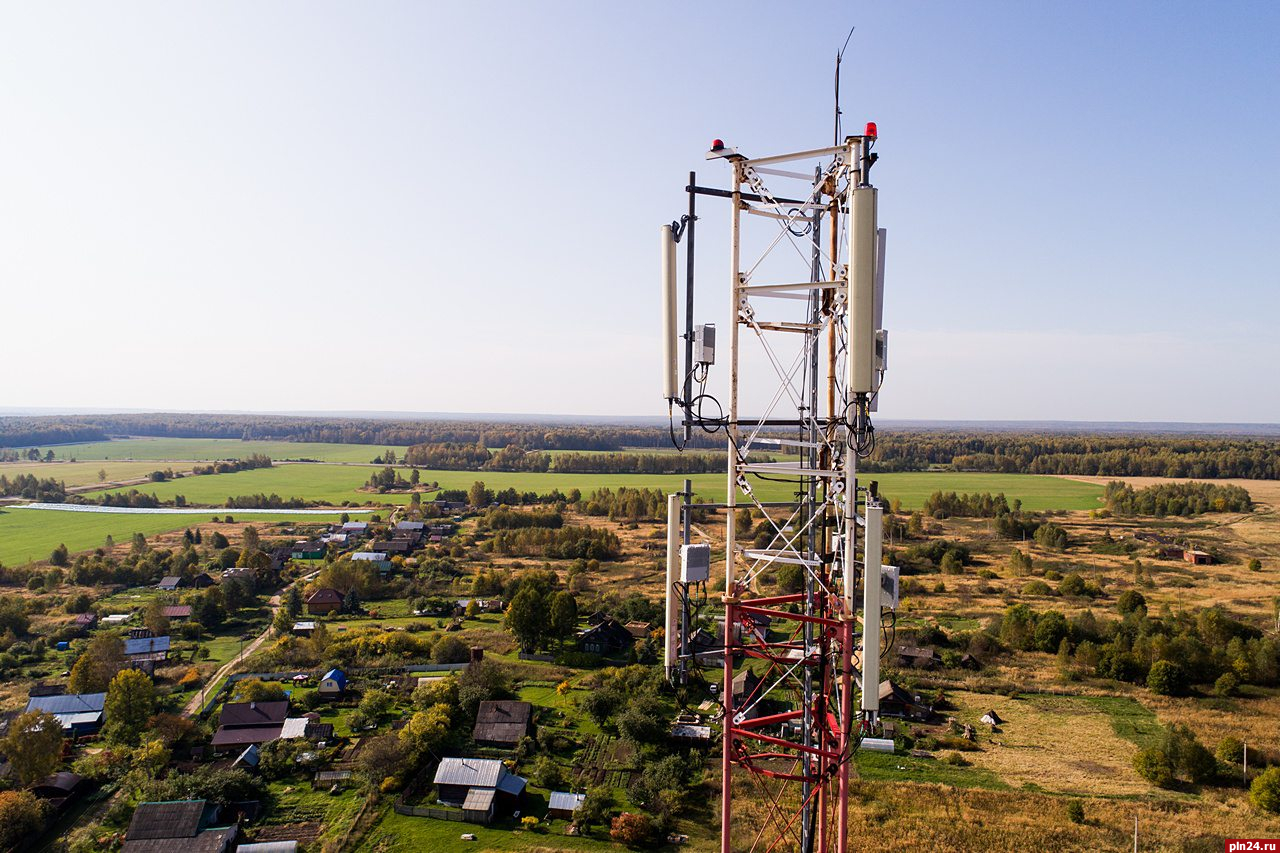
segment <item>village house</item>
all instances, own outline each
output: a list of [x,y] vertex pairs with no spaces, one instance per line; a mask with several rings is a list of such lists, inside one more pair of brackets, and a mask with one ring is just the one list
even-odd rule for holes
[[337,698],[345,692],[347,684],[347,679],[344,671],[334,668],[324,674],[317,688],[317,693],[324,698]]
[[714,741],[711,726],[698,723],[677,721],[670,730],[670,737],[678,746],[704,748],[709,746]]
[[65,807],[88,786],[82,776],[68,771],[61,771],[55,773],[36,784],[30,790],[34,795],[47,802],[54,811],[60,811]]
[[[482,613],[503,613],[505,606],[502,599],[474,599],[478,611]],[[464,598],[456,600],[456,607],[455,611],[456,615],[464,615],[469,606],[473,600]]]
[[190,618],[192,614],[192,607],[189,605],[166,605],[163,609],[163,615],[172,621],[183,621]]
[[343,595],[336,590],[331,588],[320,588],[306,598],[306,607],[309,614],[316,615],[322,615],[340,611],[343,603]]
[[630,649],[635,640],[631,633],[620,623],[610,618],[580,633],[578,639],[581,649],[586,652],[603,655],[617,655]]
[[416,548],[416,542],[407,538],[396,538],[388,540],[377,541],[371,544],[371,549],[375,552],[380,552],[384,554],[384,559],[389,556],[409,556]]
[[104,719],[105,693],[75,694],[30,697],[25,711],[43,711],[56,717],[65,735],[76,737],[96,733],[102,726]]
[[[257,573],[253,568],[230,568],[223,571],[222,578],[223,582],[238,581],[242,581],[248,584],[249,588],[255,588],[257,581]],[[288,554],[287,549],[284,553],[286,560]]]
[[585,799],[585,794],[556,791],[550,793],[547,816],[548,819],[556,819],[573,820],[575,814],[581,807]]
[[391,569],[392,565],[386,552],[378,551],[374,552],[361,552],[353,553],[350,559],[354,562],[365,562],[370,563],[381,573],[387,572]]
[[361,521],[349,521],[342,524],[336,532],[344,533],[350,538],[357,538],[367,535],[369,528],[369,523]]
[[262,744],[279,739],[288,712],[289,700],[271,700],[273,701],[228,703],[223,707],[219,720],[219,726],[211,741],[211,745],[215,753],[238,751],[251,744]]
[[176,850],[185,853],[223,853],[232,849],[237,835],[237,825],[212,827],[219,807],[203,800],[167,802],[143,802],[137,807],[126,833],[122,853],[171,853]]
[[291,559],[302,560],[317,560],[324,559],[327,552],[327,546],[324,542],[306,540],[295,543],[290,553]]
[[629,621],[624,626],[634,639],[641,641],[647,640],[654,629],[651,623],[642,621]]
[[152,636],[132,636],[123,641],[123,654],[130,666],[141,670],[152,675],[157,664],[166,661],[171,645],[171,638],[167,636],[158,637]]
[[73,621],[74,626],[78,629],[84,631],[92,628],[97,622],[97,615],[92,612],[77,614]]
[[932,707],[926,704],[920,695],[911,693],[889,679],[880,683],[879,696],[880,712],[882,716],[902,718],[917,721],[926,721],[933,716]]
[[523,801],[527,780],[509,772],[503,762],[493,759],[446,757],[440,761],[433,779],[439,803],[461,808],[466,822],[490,823],[496,814],[512,812]]
[[514,748],[532,731],[532,705],[528,702],[509,700],[487,700],[480,703],[473,732],[473,739],[477,744],[502,748]]
[[897,660],[899,666],[929,670],[942,665],[942,658],[933,648],[925,647],[901,646],[897,647]]

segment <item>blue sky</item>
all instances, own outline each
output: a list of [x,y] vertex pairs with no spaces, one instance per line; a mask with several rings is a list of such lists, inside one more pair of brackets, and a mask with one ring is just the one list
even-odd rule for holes
[[[890,231],[885,321],[894,342],[882,418],[1279,421],[1277,317],[1280,313],[1280,171],[1273,162],[1280,131],[1279,7],[1268,3],[442,4],[438,3],[6,4],[0,12],[0,308],[6,344],[0,404],[18,406],[106,406],[193,409],[337,409],[661,415],[655,230],[681,212],[686,172],[722,186],[727,170],[702,156],[714,136],[756,155],[826,145],[831,136],[832,58],[850,24],[858,24],[845,61],[845,129],[879,122],[881,221]],[[724,323],[727,211],[708,202],[699,226],[700,320]]]

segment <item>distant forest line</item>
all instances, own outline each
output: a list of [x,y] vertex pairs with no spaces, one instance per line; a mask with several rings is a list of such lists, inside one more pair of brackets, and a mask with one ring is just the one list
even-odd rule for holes
[[[659,450],[672,446],[666,427],[600,425],[576,426],[506,423],[231,415],[129,414],[123,415],[0,417],[0,449],[108,440],[114,436],[264,440],[393,446],[411,446],[402,461],[429,467],[463,470],[549,470],[602,473],[694,473],[723,468],[723,455],[702,453],[665,457],[621,452],[628,448]],[[867,472],[901,472],[937,469],[985,472],[1124,477],[1280,479],[1280,440],[1171,435],[934,431],[911,430],[896,432],[880,430],[874,455],[860,465]],[[722,449],[723,434],[695,434],[690,446],[701,451]],[[609,451],[601,458],[572,454],[546,459],[541,451]],[[494,453],[484,448],[511,448]]]

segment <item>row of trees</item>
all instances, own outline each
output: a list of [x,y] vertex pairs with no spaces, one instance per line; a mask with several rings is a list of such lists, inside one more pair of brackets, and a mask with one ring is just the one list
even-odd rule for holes
[[494,508],[486,512],[479,522],[480,528],[488,528],[494,530],[508,530],[534,527],[556,529],[564,526],[564,515],[558,511],[515,511],[504,508]]
[[938,519],[958,517],[994,518],[1012,511],[1004,494],[976,493],[963,493],[935,491],[925,501],[922,508],[925,515]]
[[60,503],[66,500],[67,493],[65,483],[51,478],[41,478],[31,474],[17,474],[10,478],[0,473],[0,496],[13,497],[21,497],[29,500],[52,503]]
[[554,559],[581,559],[615,560],[621,552],[621,543],[617,535],[611,531],[591,527],[569,526],[557,529],[545,528],[526,528],[496,531],[493,537],[482,544],[482,550],[509,556],[538,556]]
[[1120,481],[1112,481],[1105,486],[1104,497],[1107,506],[1115,515],[1130,516],[1191,516],[1209,512],[1248,512],[1252,510],[1252,500],[1248,491],[1240,486],[1198,482],[1157,484],[1135,490],[1132,486]]
[[1170,695],[1185,694],[1193,685],[1208,684],[1228,696],[1242,683],[1269,687],[1280,684],[1280,642],[1214,606],[1158,618],[1149,616],[1144,597],[1135,590],[1128,590],[1116,599],[1120,619],[1098,618],[1089,610],[1069,618],[1054,609],[1037,613],[1024,603],[1009,607],[991,631],[1003,646],[1058,654],[1060,667],[1067,675],[1091,675],[1144,685],[1157,692]]
[[273,467],[273,460],[267,454],[253,453],[245,457],[234,460],[221,460],[205,466],[194,466],[192,473],[196,475],[221,474],[249,470]]

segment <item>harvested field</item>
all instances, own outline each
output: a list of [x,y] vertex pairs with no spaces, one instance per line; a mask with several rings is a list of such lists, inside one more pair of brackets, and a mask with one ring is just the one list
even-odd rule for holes
[[[975,725],[981,750],[964,754],[974,764],[989,769],[1014,788],[1031,784],[1050,792],[1083,795],[1133,795],[1149,793],[1151,786],[1136,775],[1131,762],[1139,747],[1118,735],[1107,707],[1086,698],[1035,694],[1012,699],[999,695],[957,691],[949,694],[950,701],[957,706],[956,719]],[[995,734],[978,720],[988,709],[994,709],[1005,722]],[[1133,700],[1117,699],[1109,701],[1125,703]]]

